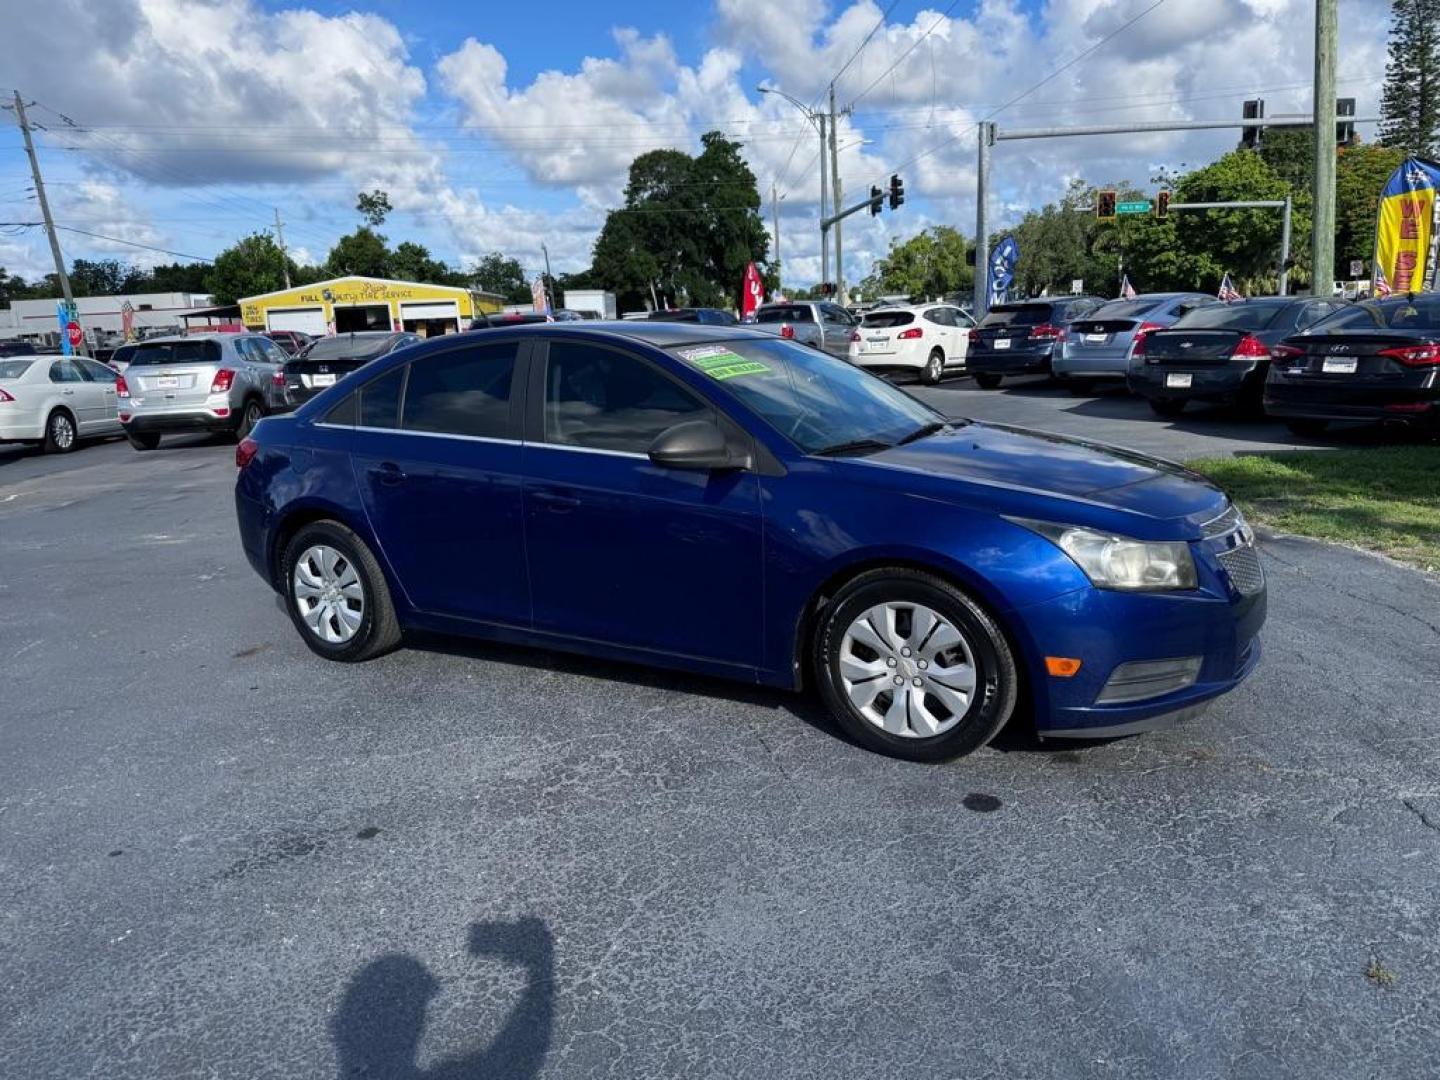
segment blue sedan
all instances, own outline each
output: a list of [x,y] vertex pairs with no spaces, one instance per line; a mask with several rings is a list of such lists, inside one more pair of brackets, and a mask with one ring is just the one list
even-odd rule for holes
[[1172,724],[1238,684],[1258,662],[1266,582],[1244,519],[1219,489],[1177,465],[1075,440],[946,417],[891,384],[817,350],[753,330],[687,323],[535,324],[445,337],[395,352],[318,395],[293,415],[266,418],[238,448],[236,502],[242,543],[253,568],[283,597],[302,641],[327,660],[362,661],[394,648],[411,629],[531,644],[792,689],[813,686],[846,733],[872,749],[912,760],[941,760],[981,748],[1021,709],[1042,737],[1106,737]]

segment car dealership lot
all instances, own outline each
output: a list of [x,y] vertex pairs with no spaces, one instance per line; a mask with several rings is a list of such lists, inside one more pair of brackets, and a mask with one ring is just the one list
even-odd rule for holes
[[[0,451],[0,865],[0,1051],[14,1076],[401,1075],[451,1064],[455,1075],[1430,1076],[1440,1041],[1440,877],[1440,705],[1440,587],[1420,574],[1347,550],[1282,539],[1264,544],[1271,608],[1261,669],[1202,718],[1174,732],[1099,745],[1037,747],[1014,731],[989,750],[944,766],[914,766],[861,751],[840,740],[808,699],[685,676],[466,642],[430,639],[365,666],[331,666],[310,654],[241,555],[233,518],[231,446],[180,437],[143,456],[114,441],[58,459]],[[948,411],[1079,434],[1176,458],[1295,445],[1283,428],[1204,414],[1156,422],[1139,401],[1022,385],[995,394],[959,379],[920,394]]]

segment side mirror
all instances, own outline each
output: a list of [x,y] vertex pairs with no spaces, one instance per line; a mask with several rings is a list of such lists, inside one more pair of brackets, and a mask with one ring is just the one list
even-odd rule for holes
[[649,448],[648,455],[652,463],[660,467],[701,471],[735,470],[750,468],[751,462],[750,455],[733,446],[720,426],[712,420],[697,420],[677,424],[659,434]]

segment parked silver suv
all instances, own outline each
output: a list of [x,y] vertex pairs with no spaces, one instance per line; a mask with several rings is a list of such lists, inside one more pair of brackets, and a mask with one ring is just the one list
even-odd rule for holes
[[214,333],[152,339],[137,344],[117,385],[120,421],[131,444],[138,450],[154,450],[164,433],[229,432],[242,439],[265,414],[284,408],[283,364],[288,358],[276,343],[259,334]]

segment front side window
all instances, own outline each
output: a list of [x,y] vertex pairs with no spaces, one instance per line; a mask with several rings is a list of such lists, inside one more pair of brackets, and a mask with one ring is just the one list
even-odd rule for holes
[[770,340],[739,339],[703,346],[677,346],[670,353],[716,381],[718,385],[805,453],[819,453],[860,443],[892,445],[927,425],[944,422],[945,416],[873,374],[813,348],[778,338]]
[[359,425],[365,427],[392,429],[398,426],[398,413],[406,367],[402,365],[365,384],[359,392]]
[[409,430],[477,437],[501,438],[510,436],[510,394],[518,347],[514,342],[468,348],[412,361],[403,407],[402,428]]
[[549,348],[544,409],[544,439],[560,445],[645,454],[658,435],[676,424],[709,416],[713,411],[696,397],[635,356],[584,343],[552,341]]

